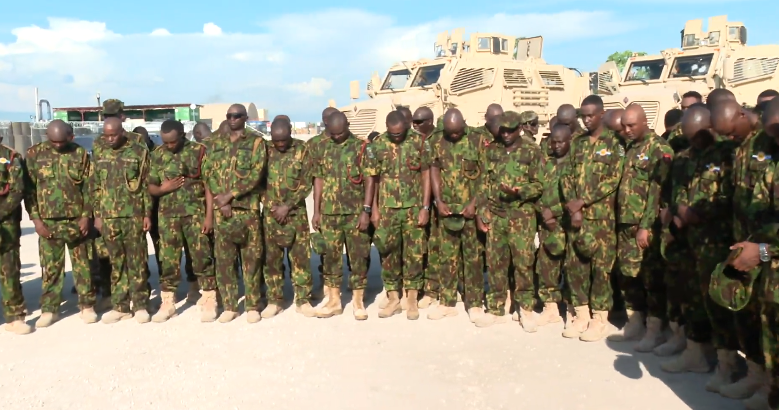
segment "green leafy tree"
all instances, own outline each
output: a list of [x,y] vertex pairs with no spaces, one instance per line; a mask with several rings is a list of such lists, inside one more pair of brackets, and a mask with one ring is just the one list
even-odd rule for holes
[[[615,62],[619,70],[622,71],[625,67],[629,59],[629,58],[633,56],[634,52],[629,50],[627,50],[620,52],[615,52],[608,57],[606,61],[609,62]],[[635,54],[638,56],[644,56],[648,54],[645,52],[636,52]]]

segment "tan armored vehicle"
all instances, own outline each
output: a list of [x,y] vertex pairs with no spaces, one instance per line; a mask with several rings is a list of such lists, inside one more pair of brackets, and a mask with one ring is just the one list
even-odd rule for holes
[[712,90],[718,88],[730,88],[741,104],[754,105],[759,93],[770,88],[779,90],[779,77],[776,69],[779,64],[779,45],[767,45],[747,46],[747,29],[741,22],[727,22],[727,15],[708,18],[708,31],[703,31],[703,20],[688,20],[681,34],[681,47],[662,50],[660,55],[643,56],[630,58],[622,74],[618,72],[616,64],[609,62],[599,68],[596,85],[598,92],[603,98],[607,109],[624,107],[632,103],[640,104],[646,112],[650,128],[659,134],[665,131],[663,121],[666,111],[679,107],[683,93],[694,90],[705,97]]
[[[402,106],[408,106],[412,111],[422,106],[430,107],[438,118],[446,109],[455,107],[461,110],[469,124],[475,126],[483,124],[486,107],[492,103],[500,103],[505,110],[523,111],[532,110],[538,114],[540,126],[539,136],[548,129],[548,120],[555,115],[558,106],[564,103],[578,104],[590,93],[589,76],[584,76],[576,70],[559,65],[547,64],[542,57],[543,37],[522,38],[490,33],[473,33],[465,38],[463,29],[456,29],[450,36],[447,31],[439,34],[434,46],[435,58],[400,62],[391,67],[382,81],[375,73],[367,86],[368,100],[356,102],[338,108],[349,118],[351,131],[361,138],[374,131],[385,132],[385,118],[390,111]],[[351,99],[359,99],[360,87],[356,80],[351,85]]]

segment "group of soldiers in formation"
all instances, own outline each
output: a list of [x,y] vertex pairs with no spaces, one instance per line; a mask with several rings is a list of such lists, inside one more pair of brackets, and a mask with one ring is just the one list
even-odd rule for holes
[[[377,316],[384,319],[403,312],[414,321],[425,308],[430,321],[456,316],[460,297],[472,323],[479,328],[507,322],[511,316],[527,333],[563,320],[560,311],[567,311],[562,336],[587,341],[636,341],[635,350],[676,357],[661,366],[667,372],[710,372],[709,360],[716,351],[717,366],[705,389],[744,401],[748,408],[779,408],[779,275],[779,177],[779,93],[770,89],[761,94],[754,109],[742,107],[730,91],[716,88],[705,99],[691,91],[665,117],[666,132],[660,136],[648,127],[646,114],[639,104],[607,111],[598,95],[587,96],[578,108],[565,103],[550,121],[550,134],[536,143],[540,120],[534,112],[505,111],[496,103],[487,107],[483,126],[470,127],[456,108],[436,120],[430,108],[399,108],[386,116],[386,132],[361,139],[352,134],[345,114],[331,107],[323,111],[324,132],[305,142],[291,137],[290,117],[278,115],[270,125],[270,142],[246,126],[247,108],[236,103],[214,134],[199,122],[190,141],[180,121],[168,120],[161,125],[162,145],[154,147],[142,133],[125,132],[121,100],[108,100],[104,105],[105,126],[91,153],[73,143],[73,128],[63,121],[51,121],[46,132],[47,140],[30,148],[24,158],[4,145],[0,149],[0,250],[5,329],[18,334],[30,333],[20,282],[19,240],[22,200],[39,236],[43,294],[37,328],[50,326],[59,318],[66,246],[70,252],[81,320],[93,324],[103,306],[102,323],[114,323],[134,317],[139,322],[164,322],[175,315],[183,248],[190,290],[187,298],[199,306],[202,321],[228,323],[239,316],[239,277],[244,284],[246,320],[252,324],[278,315],[283,310],[284,258],[288,259],[297,312],[307,317],[329,318],[343,313],[342,284],[345,246],[354,319],[368,319],[364,298],[372,243],[380,254],[384,289]],[[150,316],[146,232],[151,232],[160,273],[161,307]],[[322,293],[314,297],[313,276],[308,268],[311,248],[321,257]],[[618,331],[608,320],[609,312],[626,314],[626,325]],[[738,350],[746,356],[747,376],[734,380],[739,371]],[[313,191],[312,234],[304,199]]]

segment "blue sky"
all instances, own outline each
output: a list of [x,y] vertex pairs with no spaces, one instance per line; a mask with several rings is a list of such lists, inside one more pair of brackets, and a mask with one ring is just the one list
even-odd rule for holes
[[727,0],[656,0],[636,3],[612,0],[593,3],[597,9],[583,9],[581,1],[551,0],[544,3],[500,0],[429,2],[398,0],[392,2],[332,1],[326,5],[308,0],[289,2],[135,0],[131,2],[61,1],[42,0],[33,2],[5,1],[0,14],[0,118],[24,119],[33,111],[32,87],[37,86],[54,107],[93,104],[96,91],[105,99],[117,97],[129,104],[236,102],[251,101],[274,114],[288,113],[295,121],[315,121],[331,97],[341,106],[349,101],[349,80],[360,80],[363,86],[374,70],[383,75],[393,61],[430,56],[436,33],[462,26],[468,32],[483,31],[523,36],[544,35],[544,57],[548,62],[593,71],[610,53],[627,49],[652,53],[679,45],[679,32],[687,19],[727,14],[730,20],[744,22],[749,29],[748,44],[767,44],[779,38],[776,0],[731,1]]

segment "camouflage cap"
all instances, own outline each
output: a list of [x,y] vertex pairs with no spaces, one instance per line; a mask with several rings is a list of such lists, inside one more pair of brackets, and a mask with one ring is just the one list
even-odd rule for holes
[[538,115],[533,111],[525,111],[520,114],[520,124],[524,124],[539,120],[538,119]]
[[464,217],[460,215],[452,215],[447,217],[442,218],[444,227],[448,230],[453,232],[457,232],[462,231],[464,227],[466,222]]
[[273,218],[268,218],[272,221],[268,225],[267,229],[274,243],[278,246],[284,248],[291,248],[296,238],[296,230],[294,226],[290,224],[281,225]]
[[599,247],[599,245],[596,239],[592,234],[592,233],[586,230],[582,227],[578,232],[574,234],[575,239],[573,245],[577,252],[582,256],[586,258],[592,258],[597,251]]
[[719,305],[733,311],[738,311],[744,308],[748,303],[752,295],[755,283],[762,270],[762,264],[747,272],[741,272],[734,268],[731,264],[733,260],[737,258],[743,248],[739,248],[732,251],[727,260],[717,265],[711,276],[708,292],[713,301]]
[[554,256],[561,256],[565,253],[566,243],[565,234],[561,232],[549,232],[544,240],[543,245],[548,253]]
[[311,246],[314,252],[319,255],[323,255],[326,254],[327,248],[327,244],[321,232],[313,232],[310,238],[311,242]]
[[498,122],[500,127],[511,129],[516,128],[522,123],[522,115],[514,111],[505,111],[502,115],[498,117]]
[[401,244],[401,240],[400,236],[396,235],[392,235],[387,228],[379,227],[381,228],[377,228],[373,236],[373,243],[376,247],[380,255],[387,255],[396,250]]
[[123,111],[124,107],[124,103],[120,100],[116,99],[108,99],[103,102],[103,114],[113,115],[118,114]]

